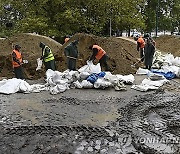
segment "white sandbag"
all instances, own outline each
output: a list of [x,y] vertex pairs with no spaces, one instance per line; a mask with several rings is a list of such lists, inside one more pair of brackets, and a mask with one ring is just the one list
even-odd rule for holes
[[79,78],[83,80],[87,79],[87,77],[91,74],[87,72],[81,72],[79,76]]
[[52,80],[53,83],[58,84],[62,82],[63,78],[62,79],[63,73],[59,72],[54,72],[53,76],[51,76]]
[[144,79],[141,84],[144,85],[154,86],[159,87],[168,82],[169,82],[167,79],[155,81],[153,81],[149,79]]
[[31,91],[31,87],[26,81],[22,80],[19,85],[19,91],[22,92],[30,93]]
[[36,71],[40,70],[42,66],[42,59],[41,61],[39,57],[37,60],[37,66]]
[[174,65],[180,67],[180,57],[176,57],[172,63]]
[[145,92],[149,90],[155,90],[159,88],[160,87],[146,85],[133,85],[131,88],[135,90],[136,90],[140,91]]
[[112,83],[108,81],[106,81],[106,80],[102,78],[98,78],[96,82],[94,83],[94,87],[97,88],[105,89],[106,88],[112,86]]
[[133,83],[135,79],[133,75],[132,74],[128,75],[120,75],[118,74],[116,75],[119,80],[122,81],[127,84],[133,84]]
[[106,73],[104,77],[104,79],[108,81],[113,84],[118,82],[119,79],[118,78],[116,75],[112,75],[111,72],[104,72]]
[[56,72],[50,69],[49,68],[46,72],[46,79],[48,79],[53,76],[54,76],[55,73]]
[[67,90],[68,89],[69,89],[67,85],[59,85],[59,84],[53,87],[50,87],[50,93],[52,94],[56,94],[61,93]]
[[84,88],[93,88],[93,84],[90,82],[86,80],[84,80],[81,82],[81,86]]
[[1,85],[0,88],[0,93],[7,94],[11,94],[15,93],[19,91],[24,91],[22,92],[29,91],[30,91],[30,85],[25,81],[20,79],[14,78],[6,80],[4,80],[2,81],[0,85]]
[[2,79],[4,80],[0,81],[0,87],[4,85],[7,81],[7,79]]
[[90,73],[89,71],[90,74],[94,73],[98,73],[97,74],[101,72],[101,67],[99,62],[97,65],[94,65],[92,61],[88,61],[87,63],[90,69]]
[[68,82],[70,83],[77,80],[79,77],[79,72],[77,71],[67,71],[63,72],[63,77],[64,79],[68,79],[69,81]]
[[78,68],[78,72],[81,72],[79,73],[84,72],[90,72],[90,70],[88,65],[86,65],[82,66],[79,70]]
[[149,79],[144,79],[140,85],[134,85],[130,88],[141,91],[154,90],[158,89],[159,87],[168,82],[169,82],[167,79],[155,81],[153,81]]
[[153,63],[152,68],[158,68],[159,69],[162,65],[164,61],[165,56],[159,51],[156,51],[153,57]]
[[180,78],[180,66],[176,75],[177,78]]
[[174,60],[174,56],[170,53],[166,54],[165,55],[163,65],[172,65],[172,64]]
[[83,87],[79,81],[76,81],[72,83],[74,84],[75,88],[82,89]]
[[147,69],[139,68],[136,73],[136,74],[143,75],[147,75],[150,71]]
[[178,76],[180,68],[180,67],[174,66],[175,65],[170,66],[166,65],[161,67],[161,71],[165,73],[170,72],[174,72],[172,73],[176,74],[176,76]]
[[32,85],[31,86],[31,92],[38,93],[42,91],[48,91],[49,89],[46,85],[38,84],[34,84]]
[[81,73],[82,72],[87,72],[91,74],[94,73],[100,73],[101,71],[101,67],[99,62],[97,65],[94,65],[92,61],[87,61],[87,65],[84,66],[79,69],[79,70],[77,71]]

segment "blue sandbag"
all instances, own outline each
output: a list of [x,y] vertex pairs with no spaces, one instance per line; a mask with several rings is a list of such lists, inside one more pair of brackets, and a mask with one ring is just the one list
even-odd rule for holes
[[97,74],[95,73],[94,73],[88,76],[88,77],[89,78],[85,79],[93,84],[97,81],[97,79],[105,76],[107,74],[105,72],[101,72]]
[[107,74],[104,72],[100,72],[98,75],[98,77],[103,77]]
[[162,75],[167,79],[170,80],[176,77],[176,74],[172,72],[168,72],[166,73],[158,71],[153,71],[151,72],[156,73]]
[[98,74],[94,73],[90,75],[89,75],[87,79],[87,81],[91,82],[93,84],[97,81],[98,77]]
[[171,72],[166,72],[168,73],[165,73],[164,77],[169,80],[170,80],[176,77],[175,73]]

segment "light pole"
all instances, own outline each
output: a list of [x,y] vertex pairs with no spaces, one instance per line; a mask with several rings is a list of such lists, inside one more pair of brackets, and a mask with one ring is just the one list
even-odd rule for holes
[[158,3],[156,7],[156,33],[155,34],[157,38],[158,32],[158,17],[159,13],[158,15],[159,9],[159,0],[158,1]]
[[112,26],[111,17],[110,20],[110,32],[109,30],[110,34],[110,38],[112,34]]

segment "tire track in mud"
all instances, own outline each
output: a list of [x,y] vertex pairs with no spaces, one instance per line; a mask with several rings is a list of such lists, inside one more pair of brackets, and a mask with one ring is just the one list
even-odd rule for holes
[[[55,153],[70,154],[103,153],[110,154],[108,153],[131,154],[162,154],[167,153],[172,154],[178,154],[179,150],[180,124],[180,117],[179,113],[180,107],[180,96],[177,94],[170,94],[162,92],[156,93],[133,97],[135,99],[129,101],[126,106],[118,109],[119,117],[115,120],[110,122],[105,126],[75,125],[56,125],[52,123],[48,125],[17,125],[13,126],[0,123],[1,130],[0,135],[0,147],[2,153],[13,153],[17,154],[24,153],[50,153],[57,154]],[[46,104],[52,105],[52,102],[58,102],[74,104],[74,106],[79,106],[79,103],[86,104],[86,103],[91,104],[91,103],[96,104],[101,103],[101,99],[95,102],[77,99],[78,98],[64,97],[57,99],[49,99],[42,102]],[[127,100],[116,98],[109,98],[105,101],[113,101],[117,103],[121,103]]]
[[180,96],[175,94],[157,93],[159,94],[151,94],[139,97],[132,101],[124,108],[119,109],[119,113],[124,117],[119,119],[119,123],[120,127],[124,127],[127,130],[131,132],[132,143],[136,149],[146,154],[163,153],[179,153],[180,135],[178,132],[180,131],[179,127],[180,117],[179,111],[180,109]]

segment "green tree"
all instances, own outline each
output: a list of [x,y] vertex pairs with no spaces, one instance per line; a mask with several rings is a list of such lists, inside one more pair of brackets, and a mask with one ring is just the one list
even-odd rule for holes
[[1,5],[0,16],[6,15],[3,6],[10,4],[14,11],[13,18],[13,32],[35,32],[43,35],[59,37],[68,34],[73,34],[77,32],[83,32],[95,34],[100,35],[107,35],[109,28],[109,22],[111,18],[112,24],[112,29],[117,29],[124,30],[132,28],[141,28],[141,29],[145,27],[144,22],[144,16],[141,15],[140,9],[140,4],[143,4],[142,0],[85,0],[87,1],[81,0],[76,1],[72,0],[18,0],[14,1],[10,0],[2,0]]

